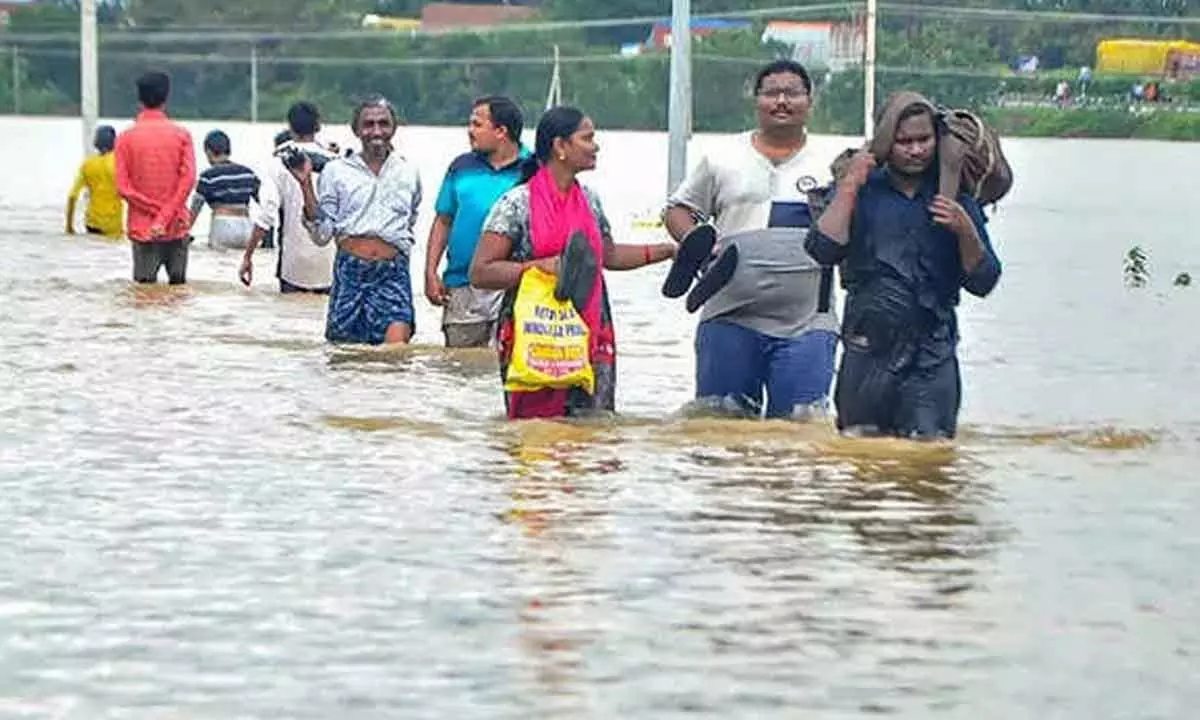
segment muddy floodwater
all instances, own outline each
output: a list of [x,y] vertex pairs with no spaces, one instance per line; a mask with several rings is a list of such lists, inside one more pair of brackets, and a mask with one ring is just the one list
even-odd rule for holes
[[[77,121],[0,118],[0,145],[11,169],[0,183],[0,717],[23,718],[807,718],[1186,719],[1200,706],[1200,412],[1194,398],[1200,370],[1200,288],[1172,286],[1176,272],[1198,272],[1200,144],[1016,139],[1005,143],[1019,180],[989,225],[1006,274],[990,299],[965,298],[961,313],[965,391],[961,437],[949,447],[838,438],[828,424],[761,423],[689,417],[695,317],[658,294],[664,268],[609,276],[619,339],[618,420],[581,424],[505,423],[492,354],[441,351],[437,312],[423,301],[419,270],[416,346],[404,351],[330,347],[323,341],[324,299],[279,296],[272,282],[273,254],[263,251],[253,288],[237,283],[238,255],[194,246],[188,287],[133,288],[128,245],[62,234],[62,206],[80,155]],[[665,187],[665,136],[601,131],[600,168],[585,179],[601,192],[621,243],[656,239],[632,221],[660,203]],[[466,145],[460,128],[405,128],[400,138],[426,181],[421,245],[445,164]],[[235,158],[259,161],[278,126],[190,122],[195,139],[219,126],[232,136]],[[1146,249],[1151,279],[1142,289],[1124,286],[1122,258],[1134,244]],[[854,138],[813,138],[813,151],[833,156]]]

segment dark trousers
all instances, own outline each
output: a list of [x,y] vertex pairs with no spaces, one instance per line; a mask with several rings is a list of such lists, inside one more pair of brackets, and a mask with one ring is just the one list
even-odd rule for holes
[[955,437],[961,398],[961,379],[957,358],[953,356],[932,367],[921,367],[911,364],[895,370],[889,354],[876,355],[846,342],[838,374],[834,396],[839,430],[849,430],[866,434],[878,434],[917,439],[947,439]]
[[131,241],[133,261],[133,280],[139,283],[156,283],[160,267],[165,267],[169,283],[173,285],[185,283],[188,258],[191,238],[152,242]]

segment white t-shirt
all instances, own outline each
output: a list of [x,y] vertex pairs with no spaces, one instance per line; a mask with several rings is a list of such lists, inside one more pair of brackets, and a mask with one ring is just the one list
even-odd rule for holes
[[702,307],[701,320],[720,318],[774,337],[794,338],[810,330],[837,330],[837,318],[832,306],[832,268],[820,266],[803,247],[813,221],[806,191],[830,183],[831,171],[806,148],[777,165],[763,155],[753,146],[753,130],[733,136],[705,154],[668,200],[670,205],[682,205],[705,219],[711,218],[718,234],[720,246],[736,245],[740,258],[733,278]]

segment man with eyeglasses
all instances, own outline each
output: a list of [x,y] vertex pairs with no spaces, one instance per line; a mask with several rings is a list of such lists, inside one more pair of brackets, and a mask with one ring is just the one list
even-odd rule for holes
[[833,371],[838,322],[832,306],[832,267],[819,265],[804,249],[805,238],[814,222],[807,192],[830,182],[827,162],[814,157],[807,144],[806,122],[812,107],[812,82],[804,66],[789,60],[778,60],[759,70],[753,85],[758,128],[736,135],[703,155],[668,200],[664,218],[667,230],[681,246],[662,290],[669,298],[688,294],[688,308],[702,310],[695,340],[696,366],[696,398],[701,405],[742,416],[803,419],[826,412]]

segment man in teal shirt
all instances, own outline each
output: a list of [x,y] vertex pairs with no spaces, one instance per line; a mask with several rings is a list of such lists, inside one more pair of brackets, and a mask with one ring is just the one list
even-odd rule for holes
[[[502,293],[475,289],[469,283],[470,266],[485,218],[494,203],[521,180],[522,162],[529,154],[520,144],[523,122],[520,108],[507,97],[491,96],[478,99],[473,105],[468,128],[471,151],[456,158],[449,166],[435,203],[436,216],[430,230],[426,260],[425,293],[430,302],[443,308],[442,327],[447,347],[487,347],[494,338]],[[447,261],[444,273],[439,277],[438,268],[445,253]]]

